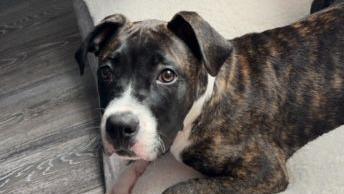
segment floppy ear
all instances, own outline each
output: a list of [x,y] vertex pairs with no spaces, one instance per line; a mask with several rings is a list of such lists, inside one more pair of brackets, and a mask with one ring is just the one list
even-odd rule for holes
[[203,62],[209,74],[213,76],[217,75],[218,72],[222,65],[229,56],[231,52],[232,48],[230,43],[224,38],[201,17],[197,13],[193,12],[182,11],[176,14],[168,24],[167,27],[182,40],[183,40],[186,44],[191,50],[195,56]]
[[97,57],[103,47],[107,45],[107,44],[117,33],[120,28],[126,24],[127,20],[124,15],[118,14],[114,14],[103,19],[103,20],[100,24],[95,27],[93,31],[88,34],[88,35],[82,43],[80,47],[75,54],[75,57],[79,65],[80,70],[80,74],[83,75],[87,53],[90,52],[94,53]]
[[334,0],[314,0],[311,5],[311,9],[310,12],[311,14],[315,12],[317,12],[328,7],[333,3],[336,1]]

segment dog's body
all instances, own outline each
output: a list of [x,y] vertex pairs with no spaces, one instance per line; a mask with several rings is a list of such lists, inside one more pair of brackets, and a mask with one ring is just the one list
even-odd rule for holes
[[[314,14],[301,21],[288,26],[254,34],[249,34],[229,41],[225,40],[195,13],[183,12],[176,15],[168,24],[161,22],[153,22],[126,24],[122,16],[110,17],[91,34],[78,54],[79,64],[83,67],[82,57],[86,56],[87,52],[94,52],[98,55],[100,66],[110,63],[113,73],[109,76],[107,71],[100,71],[99,89],[103,99],[101,103],[105,111],[102,122],[102,135],[105,148],[109,154],[116,153],[132,159],[142,158],[148,160],[154,159],[161,151],[156,146],[159,139],[157,134],[163,133],[171,139],[179,131],[170,149],[178,160],[205,174],[209,178],[195,179],[175,185],[164,192],[166,194],[202,193],[206,194],[219,193],[274,193],[286,188],[288,181],[285,165],[286,160],[298,149],[309,141],[330,130],[344,123],[344,4],[338,1],[329,8]],[[147,80],[155,79],[155,74],[150,76],[150,72],[163,68],[159,63],[163,63],[170,68],[168,73],[163,72],[163,85],[158,72],[157,84]],[[124,76],[112,77],[116,74],[113,65],[127,67],[116,72],[124,72]],[[157,140],[149,143],[142,141],[143,136]],[[157,65],[150,65],[154,62],[142,62],[149,58],[153,58]],[[163,54],[156,59],[152,54],[156,51]],[[173,107],[174,103],[165,99],[171,97],[177,105]],[[178,76],[173,77],[171,71],[175,71]],[[120,63],[118,59],[119,52],[122,56]],[[149,71],[141,69],[149,66]],[[135,123],[140,123],[138,130]],[[128,111],[136,116],[128,115]],[[111,28],[106,28],[109,23]],[[138,28],[140,33],[136,34]]]
[[231,40],[233,48],[232,54],[222,67],[216,78],[212,97],[203,105],[203,110],[191,129],[185,129],[190,131],[183,131],[186,135],[180,135],[180,140],[175,143],[184,145],[172,145],[172,152],[184,163],[214,178],[193,180],[170,189],[167,193],[270,193],[280,191],[286,187],[288,180],[285,168],[285,162],[293,153],[307,142],[332,129],[344,123],[344,4],[323,12],[312,15],[305,20],[286,27],[271,30],[256,34],[251,34]]

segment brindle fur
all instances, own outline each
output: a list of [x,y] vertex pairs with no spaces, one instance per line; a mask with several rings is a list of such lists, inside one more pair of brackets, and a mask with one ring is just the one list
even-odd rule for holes
[[175,185],[164,192],[164,194],[210,194],[233,193],[237,194],[256,193],[274,193],[284,190],[289,182],[286,170],[286,160],[299,148],[320,135],[344,123],[344,3],[339,3],[329,8],[311,15],[304,20],[285,27],[270,30],[260,33],[249,34],[229,41],[233,46],[233,52],[221,69],[217,76],[213,93],[210,99],[204,106],[204,110],[200,116],[194,123],[190,140],[193,144],[182,152],[181,157],[183,162],[209,176],[209,178],[195,179]]
[[[151,108],[159,123],[159,132],[166,137],[166,146],[170,145],[177,130],[182,129],[183,121],[193,102],[203,94],[207,85],[207,73],[216,76],[212,97],[204,104],[203,111],[193,124],[190,137],[191,145],[182,151],[181,158],[183,162],[208,176],[208,178],[190,180],[176,185],[166,190],[163,194],[217,194],[276,193],[286,188],[288,181],[285,163],[292,154],[306,143],[344,123],[344,2],[340,0],[315,0],[312,6],[312,12],[320,10],[332,3],[330,7],[314,14],[301,21],[288,26],[259,33],[249,34],[226,42],[222,37],[195,13],[186,12],[178,14],[169,23],[152,20],[132,23],[127,21],[124,16],[117,14],[110,16],[88,36],[76,54],[82,74],[88,51],[98,55],[99,66],[109,64],[123,74],[109,84],[97,79],[102,109],[106,107],[108,103],[126,88],[130,77],[134,77],[136,81],[133,86],[134,96],[142,103]],[[163,53],[162,57],[168,56],[169,64],[180,70],[178,85],[152,90],[150,86],[157,68],[167,61],[156,57],[156,53]],[[125,50],[121,50],[121,60],[111,60],[112,56],[120,45],[126,45]],[[187,24],[186,20],[197,25]]]

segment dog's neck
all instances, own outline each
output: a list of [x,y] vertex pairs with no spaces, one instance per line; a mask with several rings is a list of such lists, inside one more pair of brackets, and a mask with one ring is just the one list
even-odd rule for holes
[[191,127],[193,123],[201,113],[204,105],[210,98],[213,92],[214,85],[215,81],[215,77],[212,76],[208,74],[207,77],[207,86],[205,92],[196,100],[194,102],[188,113],[185,118],[183,124],[184,128]]

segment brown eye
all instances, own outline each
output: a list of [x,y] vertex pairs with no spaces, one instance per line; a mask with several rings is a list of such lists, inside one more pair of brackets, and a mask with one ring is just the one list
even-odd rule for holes
[[177,77],[174,71],[170,69],[166,69],[162,71],[159,76],[158,79],[159,82],[164,84],[171,83],[175,80],[176,80]]
[[112,81],[112,70],[108,67],[102,67],[100,70],[100,76],[103,81],[110,82]]

